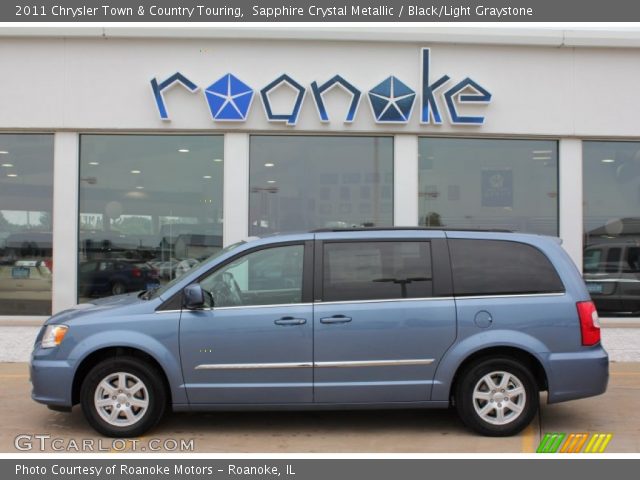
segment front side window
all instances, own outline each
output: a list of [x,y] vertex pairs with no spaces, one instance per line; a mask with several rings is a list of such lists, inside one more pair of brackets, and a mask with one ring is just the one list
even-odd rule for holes
[[179,277],[214,253],[222,249],[223,215],[223,137],[199,135],[82,135],[80,144],[79,235],[79,301],[88,301],[92,298],[140,290],[150,290]]
[[250,141],[250,196],[249,229],[250,235],[292,231],[306,231],[317,228],[340,228],[356,226],[393,226],[393,141],[392,137],[279,136],[253,135]]
[[211,293],[215,307],[253,306],[302,303],[304,245],[290,245],[264,249],[249,253],[220,268],[199,282],[202,288]]
[[425,241],[412,241],[382,242],[359,242],[325,243],[323,255],[323,301],[334,301],[420,298],[432,296],[432,283],[430,243]]
[[52,257],[53,150],[54,146],[53,135],[21,134],[0,134],[0,315],[51,315]]
[[493,228],[558,236],[558,165],[557,142],[544,140],[421,138],[419,142],[419,225],[432,227]]
[[541,251],[527,244],[509,241],[485,240],[450,239],[449,244],[453,278],[454,294],[461,296],[552,293],[564,291],[564,287],[553,265]]

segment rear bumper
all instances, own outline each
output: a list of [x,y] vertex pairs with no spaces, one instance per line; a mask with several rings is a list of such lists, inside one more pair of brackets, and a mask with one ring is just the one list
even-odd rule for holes
[[547,368],[548,386],[548,403],[555,403],[594,396],[604,393],[607,387],[609,376],[609,360],[608,355],[601,344],[578,352],[550,354],[548,358]]

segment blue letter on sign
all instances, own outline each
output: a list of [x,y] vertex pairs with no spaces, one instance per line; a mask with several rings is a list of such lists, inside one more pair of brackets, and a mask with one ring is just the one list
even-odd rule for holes
[[[267,119],[272,122],[279,121],[283,121],[292,126],[296,124],[301,107],[306,93],[306,89],[289,76],[284,74],[263,88],[260,92]],[[268,95],[273,90],[277,89],[283,83],[288,85],[298,92],[292,111],[287,114],[277,114],[273,113]]]
[[192,82],[179,72],[177,72],[159,84],[156,78],[151,79],[152,90],[161,119],[166,121],[170,120],[167,108],[164,100],[163,91],[178,83],[185,87],[192,93],[198,92],[199,87]]
[[433,93],[450,79],[449,75],[444,75],[432,84],[429,84],[430,60],[430,48],[422,48],[422,100],[421,123],[425,124],[429,124],[432,117],[435,124],[442,124],[442,119]]
[[[448,90],[444,95],[452,124],[482,125],[484,122],[484,116],[462,116],[458,114],[454,101],[454,97],[458,95],[457,103],[489,103],[491,100],[491,94],[476,82],[468,77],[463,80]],[[462,92],[469,88],[475,92],[464,94]]]
[[311,86],[315,102],[320,118],[321,122],[329,122],[329,119],[323,99],[322,95],[337,85],[341,86],[343,89],[352,94],[352,100],[347,115],[345,119],[345,123],[350,123],[354,120],[359,104],[361,97],[361,91],[359,90],[339,75],[336,75],[320,86],[319,87],[316,81],[312,82]]

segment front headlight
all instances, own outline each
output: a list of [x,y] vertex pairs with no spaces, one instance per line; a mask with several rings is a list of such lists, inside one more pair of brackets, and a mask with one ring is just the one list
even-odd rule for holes
[[64,325],[48,325],[46,328],[42,338],[41,345],[42,348],[52,348],[57,346],[61,343],[65,336],[68,330],[68,326]]

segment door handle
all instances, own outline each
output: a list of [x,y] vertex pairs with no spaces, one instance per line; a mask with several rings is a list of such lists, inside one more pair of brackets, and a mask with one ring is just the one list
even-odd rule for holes
[[352,321],[352,318],[344,315],[335,315],[331,317],[325,317],[320,319],[320,322],[324,324],[336,324],[347,323]]
[[296,325],[301,325],[306,323],[306,319],[301,318],[287,317],[283,317],[281,318],[276,320],[273,322],[277,325],[287,326]]

